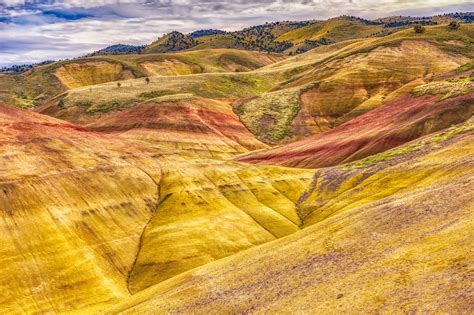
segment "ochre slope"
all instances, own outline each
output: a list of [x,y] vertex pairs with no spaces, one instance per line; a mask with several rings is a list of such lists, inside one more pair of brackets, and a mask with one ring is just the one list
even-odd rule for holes
[[[472,276],[469,271],[472,267],[471,232],[474,227],[474,202],[470,189],[474,181],[471,170],[474,165],[472,122],[421,140],[392,153],[390,159],[379,157],[378,162],[370,162],[366,165],[349,164],[320,170],[314,179],[328,177],[327,193],[332,195],[327,201],[337,210],[307,224],[315,223],[306,229],[284,238],[241,253],[183,274],[141,292],[110,309],[109,313],[215,313],[264,313],[273,312],[332,313],[336,312],[375,313],[439,312],[472,313]],[[316,189],[301,202],[312,209],[314,219],[325,205],[316,203],[320,193]]]
[[[94,312],[126,296],[188,270],[297,231],[302,225],[296,206],[298,200],[309,187],[314,171],[261,166],[250,167],[240,163],[207,159],[212,147],[213,157],[221,159],[249,150],[242,145],[260,145],[238,122],[228,103],[198,99],[189,103],[163,105],[165,110],[184,109],[169,114],[182,119],[174,121],[160,121],[152,114],[161,104],[150,104],[135,108],[137,112],[123,112],[103,123],[110,135],[95,132],[46,116],[0,105],[0,130],[2,134],[0,152],[0,191],[1,239],[0,260],[9,261],[0,274],[5,293],[0,300],[4,312],[66,312],[71,311]],[[181,150],[161,140],[155,142],[146,135],[161,132],[154,123],[179,132],[183,142]],[[206,150],[193,149],[194,143],[186,144],[186,136],[202,145],[203,139],[208,141]],[[144,127],[117,135],[136,123],[142,123]],[[186,133],[186,128],[195,128],[202,133]],[[207,115],[196,116],[199,110]],[[136,135],[128,134],[134,131],[142,131]]]
[[250,167],[239,163],[219,162],[211,160],[180,161],[170,159],[169,166],[165,168],[160,191],[161,197],[160,206],[144,232],[136,261],[129,280],[129,289],[134,293],[188,270],[298,231],[302,224],[297,211],[297,201],[309,187],[314,171],[309,171],[271,167]]
[[60,312],[77,308],[95,307],[127,294],[127,276],[135,257],[141,230],[156,209],[159,197],[157,184],[160,180],[161,172],[160,165],[144,154],[145,148],[94,133],[58,120],[0,104],[0,240],[0,259],[4,262],[0,276],[2,294],[0,300],[2,311],[9,313],[47,311]]
[[468,79],[455,79],[454,82],[444,81],[423,86],[417,89],[423,92],[423,88],[429,91],[431,85],[435,87],[434,91],[418,95],[406,94],[387,104],[349,121],[335,128],[312,137],[280,147],[239,157],[238,160],[255,163],[263,163],[312,168],[330,166],[363,158],[384,151],[422,136],[464,121],[471,117],[474,109],[474,95],[472,82]]
[[119,112],[113,112],[88,125],[90,129],[111,133],[118,133],[127,138],[146,141],[157,145],[168,154],[188,154],[203,157],[229,157],[251,150],[268,147],[256,139],[240,122],[238,117],[234,114],[228,101],[199,98],[192,98],[173,100],[165,98],[161,100],[157,99],[134,106]]
[[98,60],[87,60],[84,62],[78,62],[76,63],[72,62],[66,63],[55,70],[54,74],[63,85],[68,89],[84,86],[93,85],[113,81],[129,79],[135,77],[131,71],[125,69],[121,63]]

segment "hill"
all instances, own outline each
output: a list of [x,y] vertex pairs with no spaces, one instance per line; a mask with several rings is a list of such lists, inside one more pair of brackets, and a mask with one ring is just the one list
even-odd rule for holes
[[[296,202],[308,187],[314,172],[273,167],[253,167],[221,160],[225,157],[247,151],[246,147],[261,146],[239,123],[228,104],[210,104],[199,100],[191,104],[169,104],[166,109],[150,104],[103,122],[100,128],[112,128],[114,134],[108,135],[73,125],[53,118],[0,104],[0,123],[3,147],[9,149],[0,151],[0,201],[4,227],[0,236],[3,245],[0,251],[0,259],[9,261],[0,272],[1,287],[6,293],[0,299],[2,311],[15,313],[45,311],[60,312],[77,311],[94,312],[116,303],[119,299],[193,268],[298,231],[301,222],[296,211]],[[114,122],[127,122],[135,116],[137,122],[147,117],[152,121],[151,111],[157,109],[184,115],[185,119],[163,121],[161,125],[145,124],[119,137]],[[167,147],[166,140],[173,140],[184,149],[177,151],[172,142]],[[162,135],[166,127],[170,133]],[[93,294],[88,290],[95,287]]]
[[367,165],[348,164],[319,170],[314,177],[313,188],[299,203],[308,228],[281,239],[185,273],[141,292],[111,308],[108,313],[148,313],[157,312],[184,313],[188,312],[205,313],[218,309],[222,312],[314,312],[323,313],[346,312],[470,312],[472,307],[469,295],[471,284],[468,268],[472,262],[469,248],[473,220],[472,197],[469,192],[469,185],[472,181],[473,153],[472,121],[391,151],[390,160],[379,158]]
[[151,76],[159,76],[182,75],[201,73],[228,72],[245,72],[285,59],[281,55],[223,49],[209,51],[205,50],[193,52],[182,52],[170,54],[122,55],[86,57],[58,62],[33,68],[31,71],[17,75],[0,75],[0,101],[13,104],[22,107],[34,107],[55,96],[69,89],[114,81]]
[[347,41],[314,49],[306,53],[257,70],[258,74],[271,73],[278,73],[287,79],[271,90],[255,98],[240,100],[235,103],[235,110],[244,124],[262,141],[272,144],[293,141],[328,130],[380,106],[409,91],[419,84],[424,84],[419,79],[429,81],[432,76],[453,70],[472,59],[473,27],[469,25],[464,25],[460,31],[450,31],[447,26],[439,26],[427,27],[427,32],[420,36],[410,29],[401,31],[384,37]]
[[[465,24],[455,31],[444,25],[427,25],[424,33],[416,33],[411,26],[432,20],[423,18],[371,21],[353,17],[342,17],[326,21],[274,22],[230,33],[207,29],[190,34],[173,33],[156,41],[151,50],[185,49],[166,53],[123,54],[85,57],[34,67],[22,74],[0,75],[0,260],[0,310],[4,313],[323,313],[470,313],[472,309],[471,244],[474,217],[472,191],[474,156],[473,25]],[[287,47],[310,51],[292,56],[281,54],[220,47]],[[399,22],[395,28],[385,24]]]
[[196,45],[196,43],[193,37],[187,34],[183,34],[179,32],[175,31],[170,33],[163,36],[156,41],[147,46],[144,50],[145,53],[162,53],[176,51],[185,50],[190,48]]
[[454,124],[460,123],[470,118],[474,110],[474,85],[470,77],[472,71],[465,73],[458,74],[450,79],[431,82],[417,87],[410,93],[405,94],[382,106],[332,129],[312,137],[267,151],[260,152],[239,158],[239,160],[249,162],[278,164],[296,167],[306,167],[311,168],[331,166],[364,158],[387,150],[422,136],[448,127]]
[[110,55],[130,54],[134,54],[139,53],[143,50],[144,46],[125,45],[123,44],[115,44],[117,45],[112,45],[94,52],[87,55],[85,56],[89,57],[93,56]]

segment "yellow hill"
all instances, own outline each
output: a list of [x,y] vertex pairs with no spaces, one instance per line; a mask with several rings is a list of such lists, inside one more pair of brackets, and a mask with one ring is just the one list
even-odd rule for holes
[[473,211],[474,204],[469,188],[474,179],[472,174],[474,146],[471,123],[411,144],[393,153],[390,159],[364,165],[352,164],[321,170],[315,175],[313,188],[300,205],[307,210],[306,230],[185,273],[141,292],[111,308],[108,313],[187,313],[213,313],[216,309],[221,313],[250,312],[254,313],[281,312],[323,313],[370,312],[402,313],[407,312],[446,312],[465,313],[471,310],[471,301],[468,293],[473,284],[468,273],[472,265],[470,242],[474,222]]

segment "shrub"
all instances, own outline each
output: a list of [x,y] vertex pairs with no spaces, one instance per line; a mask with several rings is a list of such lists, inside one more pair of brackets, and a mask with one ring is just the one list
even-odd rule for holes
[[421,25],[418,25],[414,26],[414,31],[417,33],[423,33],[425,31],[425,27]]
[[122,84],[119,82],[117,82],[117,87],[120,88]]
[[150,83],[150,78],[146,77],[145,80],[147,85],[148,84]]
[[460,23],[457,21],[453,21],[448,24],[450,25],[448,25],[450,29],[455,30],[459,29],[460,27]]

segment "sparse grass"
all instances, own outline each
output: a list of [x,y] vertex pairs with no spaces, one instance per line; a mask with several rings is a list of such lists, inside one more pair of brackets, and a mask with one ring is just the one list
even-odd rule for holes
[[300,109],[299,92],[298,88],[297,89],[283,90],[275,92],[265,93],[258,98],[242,104],[236,108],[236,111],[242,121],[252,133],[253,133],[261,140],[267,143],[276,143],[286,137],[290,131],[289,127]]
[[159,90],[154,90],[156,91],[145,92],[138,94],[138,97],[149,99],[163,96],[167,95],[174,94],[173,91]]
[[457,72],[462,72],[469,71],[474,69],[474,61],[472,61],[470,62],[465,64],[456,69]]
[[119,110],[123,108],[136,102],[136,99],[123,99],[121,100],[111,100],[109,101],[92,104],[91,102],[86,102],[84,103],[89,105],[89,106],[87,110],[88,113],[107,112],[114,110]]
[[457,96],[464,95],[473,91],[474,91],[474,85],[473,81],[469,78],[461,78],[457,79],[431,82],[427,84],[416,87],[412,92],[414,96],[423,96],[427,94],[434,95],[441,95],[439,100],[442,100]]
[[366,167],[380,162],[387,161],[400,156],[414,152],[433,145],[438,145],[452,138],[457,135],[473,131],[474,129],[474,121],[472,119],[464,123],[444,130],[434,135],[430,135],[426,137],[381,153],[376,154],[354,162],[343,165],[342,168],[346,170],[365,168]]

